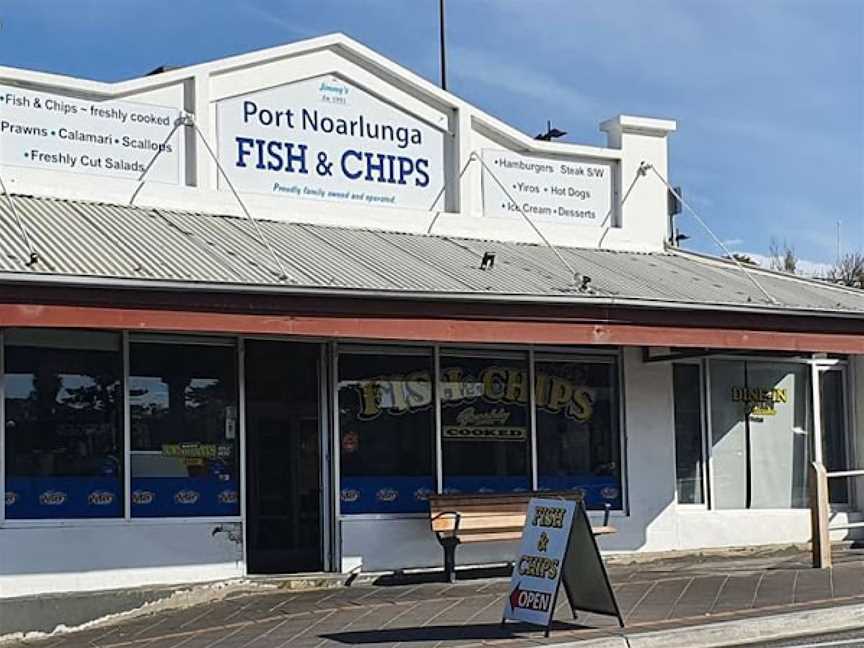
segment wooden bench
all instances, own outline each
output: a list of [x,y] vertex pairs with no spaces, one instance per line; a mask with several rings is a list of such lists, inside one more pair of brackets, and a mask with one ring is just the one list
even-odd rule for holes
[[[533,497],[574,500],[581,502],[582,496],[577,492],[567,491],[563,492],[533,492],[506,494],[479,494],[433,495],[428,496],[431,526],[444,550],[444,566],[445,576],[449,582],[455,582],[455,552],[458,545],[466,543],[520,540],[524,525],[529,500]],[[591,528],[595,536],[615,533],[616,529],[608,524],[610,508],[607,503],[602,526]]]

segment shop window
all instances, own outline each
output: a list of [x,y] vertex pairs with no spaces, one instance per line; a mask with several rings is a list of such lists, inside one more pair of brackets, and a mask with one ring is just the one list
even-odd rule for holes
[[472,492],[499,493],[531,490],[532,484],[530,462],[530,420],[529,411],[530,389],[527,361],[522,358],[442,356],[440,378],[444,493]]
[[123,515],[122,361],[119,336],[106,333],[65,331],[8,331],[5,337],[5,510],[7,519],[111,518]]
[[559,491],[576,490],[583,492],[587,509],[602,509],[608,502],[613,508],[621,509],[622,495],[620,461],[620,435],[618,421],[617,364],[609,361],[561,362],[538,361],[535,365],[535,386],[538,468],[538,489]]
[[198,344],[151,342],[130,343],[129,397],[131,421],[131,510],[134,517],[171,517],[239,515],[239,479],[236,348],[230,346]]
[[353,353],[342,353],[339,357],[339,389],[340,483],[341,513],[346,514],[369,513],[406,513],[427,511],[426,498],[435,491],[434,436],[435,426],[431,355],[397,355]]
[[809,365],[784,362],[759,362],[739,360],[710,360],[710,406],[714,496],[715,506],[720,509],[779,508],[802,508],[807,506],[807,469],[810,459],[811,395]]
[[428,511],[427,496],[435,491],[434,437],[435,423],[433,388],[433,361],[431,355],[414,355],[343,353],[339,356],[339,389],[340,483],[341,513],[346,514],[369,513],[404,513]]
[[701,389],[701,367],[697,364],[673,364],[673,371],[675,448],[676,466],[676,482],[677,502],[684,504],[704,504],[703,481],[703,447]]

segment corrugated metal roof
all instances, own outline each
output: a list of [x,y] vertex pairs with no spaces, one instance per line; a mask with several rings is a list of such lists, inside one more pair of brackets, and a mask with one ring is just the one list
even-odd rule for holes
[[[14,202],[40,260],[27,266],[28,253],[7,199],[0,200],[0,280],[52,278],[73,283],[79,278],[132,281],[154,286],[184,284],[234,288],[264,286],[282,290],[321,289],[412,295],[517,298],[666,304],[802,311],[827,311],[864,315],[864,292],[761,269],[749,270],[750,277],[729,261],[679,252],[642,253],[566,247],[557,249],[579,274],[591,277],[587,290],[580,290],[556,254],[545,246],[259,220],[260,228],[279,258],[278,264],[261,240],[255,227],[246,219],[189,212],[15,195]],[[495,268],[481,271],[479,262],[486,251],[495,253]],[[777,302],[772,304],[753,282],[754,277]],[[288,277],[279,278],[283,268]]]

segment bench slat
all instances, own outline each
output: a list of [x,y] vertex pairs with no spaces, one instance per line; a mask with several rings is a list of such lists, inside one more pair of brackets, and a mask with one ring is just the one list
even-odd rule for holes
[[516,528],[520,529],[524,526],[525,520],[525,514],[508,514],[506,515],[491,515],[470,517],[460,517],[458,523],[455,516],[447,515],[443,515],[433,520],[432,525],[433,530],[438,531],[451,531],[457,528],[457,524],[459,533],[478,529],[501,528]]
[[506,532],[488,533],[471,535],[459,536],[461,544],[478,542],[507,541],[517,541],[521,539],[521,530],[518,532]]
[[444,512],[452,511],[456,511],[463,514],[484,515],[504,513],[511,513],[526,514],[528,503],[509,503],[498,506],[493,506],[488,503],[469,505],[457,505],[450,503],[439,506],[430,506],[430,513],[433,515]]

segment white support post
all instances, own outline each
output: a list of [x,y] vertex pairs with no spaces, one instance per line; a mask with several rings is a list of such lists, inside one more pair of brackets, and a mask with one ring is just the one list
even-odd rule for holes
[[809,488],[810,492],[810,500],[812,535],[812,559],[814,568],[832,568],[832,561],[829,528],[829,508],[827,474],[823,465],[815,461],[811,463]]
[[813,404],[813,460],[823,465],[823,442],[822,417],[820,379],[821,375],[819,366],[811,361],[810,367],[811,371],[811,400]]

